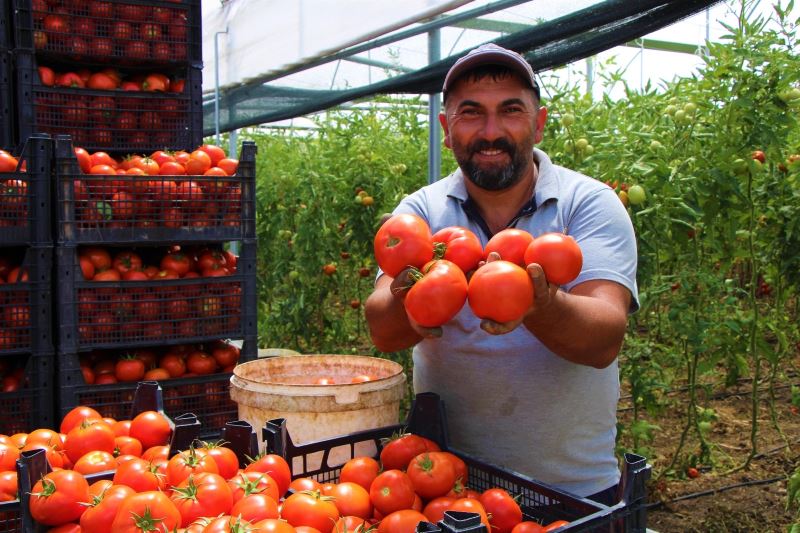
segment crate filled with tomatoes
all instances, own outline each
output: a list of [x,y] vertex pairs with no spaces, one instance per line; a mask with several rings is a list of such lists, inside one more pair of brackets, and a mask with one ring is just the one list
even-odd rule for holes
[[140,247],[62,246],[56,248],[56,264],[58,311],[58,350],[64,353],[73,353],[103,348],[144,347],[158,343],[170,344],[208,341],[223,337],[241,339],[256,333],[255,242],[243,241],[239,257],[217,245],[175,245],[168,247]]
[[12,247],[0,249],[0,357],[34,353],[52,353],[54,348],[52,333],[52,303],[51,272],[53,257],[53,247]]
[[157,150],[151,153],[115,158],[105,151],[90,152],[72,145],[67,139],[56,138],[56,205],[57,242],[65,244],[86,243],[152,243],[241,241],[255,238],[255,144],[249,141],[242,143],[240,159],[229,158],[222,148],[207,144],[188,151],[171,151]]
[[[510,470],[493,465],[449,447],[444,406],[436,393],[421,393],[414,398],[406,423],[371,429],[300,445],[294,445],[284,419],[268,420],[262,429],[266,452],[282,456],[292,468],[293,483],[302,480],[305,488],[326,491],[337,500],[360,492],[367,528],[375,519],[380,521],[380,528],[389,531],[404,524],[412,530],[421,522],[439,523],[445,511],[476,512],[487,531],[610,531],[644,532],[646,528],[646,482],[652,470],[643,456],[624,454],[618,504],[608,506],[573,495]],[[291,512],[290,507],[301,508],[311,502],[305,497],[311,492],[298,492],[283,501],[283,512],[295,518],[285,518],[293,525],[313,525],[312,520],[321,525],[337,517],[338,507],[328,508],[333,517]],[[349,451],[349,459],[333,454],[332,450]],[[374,455],[360,455],[358,450],[375,449]],[[329,461],[333,457],[340,457],[338,462]]]
[[18,154],[0,149],[0,242],[4,246],[24,245],[33,246],[49,246],[53,245],[51,203],[51,186],[53,147],[53,140],[48,135],[35,135],[28,139]]
[[100,350],[77,354],[60,353],[58,357],[58,413],[64,415],[79,404],[89,406],[114,418],[126,417],[135,392],[137,381],[157,381],[163,391],[163,410],[172,418],[187,412],[196,415],[202,426],[200,433],[204,436],[216,435],[226,422],[237,419],[237,404],[230,399],[229,388],[232,367],[236,364],[254,359],[257,352],[255,335],[236,341],[218,339],[208,342],[150,346],[145,348]]
[[9,435],[28,432],[31,428],[40,426],[49,427],[54,421],[53,415],[54,405],[54,357],[52,351],[33,354],[0,355],[0,425],[0,434]]
[[149,65],[136,68],[115,66],[50,62],[22,49],[14,52],[16,131],[22,139],[36,132],[70,135],[74,143],[91,150],[103,150],[118,154],[153,150],[157,148],[197,146],[202,140],[202,73],[200,68],[189,66],[160,67]]
[[196,63],[202,63],[202,17],[200,0],[94,0],[78,1],[56,0],[12,0],[13,14],[14,47],[32,51],[43,57],[84,62],[98,62],[118,65]]

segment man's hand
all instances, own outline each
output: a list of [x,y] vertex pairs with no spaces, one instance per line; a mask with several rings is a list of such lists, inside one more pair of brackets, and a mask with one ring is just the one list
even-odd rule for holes
[[[412,269],[410,267],[403,270],[392,282],[390,286],[390,290],[393,296],[404,302],[406,294],[413,284],[410,274]],[[430,328],[424,327],[415,322],[407,312],[406,315],[410,325],[415,332],[422,337],[427,339],[438,338],[442,336],[442,328],[438,327]]]
[[[512,331],[522,324],[528,316],[535,312],[546,312],[547,308],[550,304],[555,294],[558,290],[558,286],[553,284],[548,284],[542,268],[539,264],[533,263],[527,266],[526,271],[532,280],[534,289],[534,297],[532,306],[519,318],[509,322],[501,323],[488,319],[482,319],[480,327],[489,334],[498,335],[506,334]],[[492,251],[487,258],[487,262],[494,261],[500,259],[500,255]]]

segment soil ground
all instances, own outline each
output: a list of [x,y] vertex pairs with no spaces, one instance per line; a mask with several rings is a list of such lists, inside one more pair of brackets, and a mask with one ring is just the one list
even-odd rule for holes
[[[693,479],[685,475],[685,465],[679,468],[680,475],[668,476],[663,474],[670,463],[680,440],[686,415],[686,391],[677,391],[670,395],[670,407],[649,421],[658,425],[648,461],[653,467],[653,475],[648,487],[648,528],[661,533],[684,532],[691,533],[786,532],[794,520],[800,520],[796,507],[787,512],[787,479],[800,465],[800,413],[791,403],[791,385],[800,383],[796,376],[775,386],[775,404],[779,433],[772,421],[766,387],[762,385],[759,398],[757,453],[747,468],[742,468],[752,450],[750,436],[752,403],[749,382],[744,382],[732,388],[716,390],[699,399],[700,406],[715,409],[717,417],[707,438],[713,447],[714,465],[697,465],[701,475]],[[684,458],[697,450],[698,442],[696,434],[691,434],[683,448]],[[627,423],[632,415],[623,396],[619,414],[620,422]]]

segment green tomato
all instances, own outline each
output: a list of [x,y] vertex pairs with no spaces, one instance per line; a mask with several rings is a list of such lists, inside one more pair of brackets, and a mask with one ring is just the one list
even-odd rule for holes
[[687,116],[685,111],[683,110],[677,110],[674,114],[675,123],[682,124],[687,120]]
[[683,107],[683,111],[688,115],[694,115],[694,114],[697,110],[697,105],[692,102],[687,102]]
[[579,138],[575,143],[575,145],[576,149],[580,151],[584,151],[589,144],[588,140],[584,138]]
[[363,202],[363,196],[359,195],[356,195],[354,198],[354,202],[359,205],[361,205]]
[[561,121],[563,125],[564,126],[568,128],[573,124],[574,124],[575,120],[575,116],[571,113],[566,113],[562,116]]
[[739,175],[746,174],[748,167],[748,162],[740,158],[733,161],[733,169],[735,174]]
[[678,108],[674,105],[668,105],[665,109],[664,111],[666,114],[671,116],[675,114]]
[[650,149],[654,151],[657,151],[664,147],[663,146],[658,140],[652,140],[650,144]]
[[289,280],[296,280],[300,277],[300,273],[298,271],[294,270],[293,270],[288,273]]
[[639,205],[645,202],[646,198],[646,194],[644,188],[640,185],[636,184],[628,188],[628,199],[631,205]]
[[592,155],[594,151],[594,149],[593,145],[589,144],[587,144],[587,145],[584,149],[585,154],[588,155]]

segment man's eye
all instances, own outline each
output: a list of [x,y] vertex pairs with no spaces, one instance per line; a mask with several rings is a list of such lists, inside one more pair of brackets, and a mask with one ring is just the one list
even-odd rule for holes
[[514,107],[509,107],[505,108],[505,110],[506,114],[515,114],[524,112],[523,108],[516,106],[512,106]]
[[464,109],[459,113],[463,116],[470,117],[474,117],[479,115],[479,111],[475,109]]

